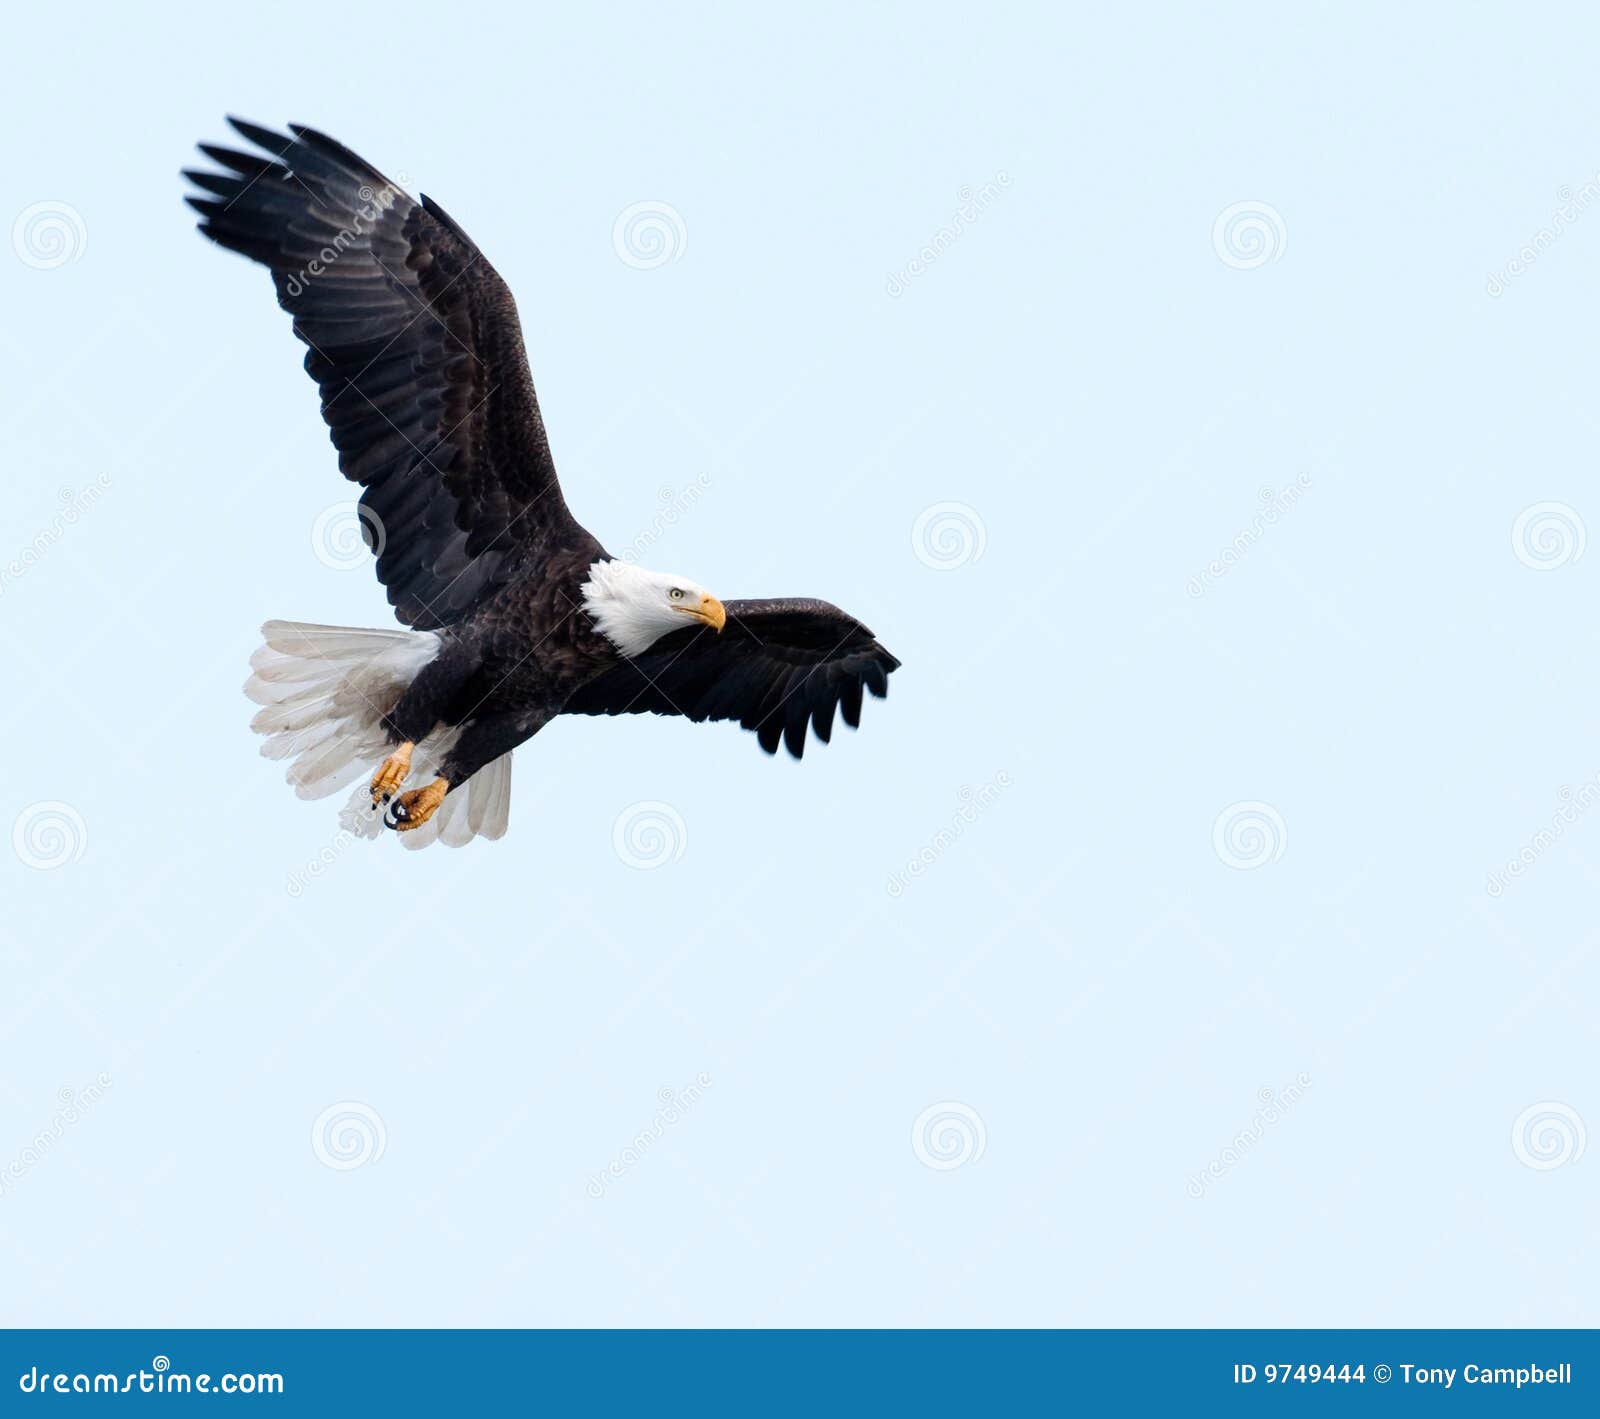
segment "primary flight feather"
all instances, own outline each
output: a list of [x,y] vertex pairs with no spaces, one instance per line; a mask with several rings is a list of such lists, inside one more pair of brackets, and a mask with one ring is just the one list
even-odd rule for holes
[[799,759],[809,730],[826,744],[837,712],[856,727],[865,690],[881,698],[899,662],[857,621],[823,600],[719,600],[691,579],[648,571],[612,557],[567,509],[555,471],[511,292],[464,231],[429,197],[416,201],[342,144],[299,124],[283,135],[233,118],[228,121],[260,154],[201,144],[215,168],[183,174],[206,195],[188,197],[206,237],[265,266],[302,342],[343,475],[362,486],[360,523],[402,630],[366,630],[269,621],[245,691],[262,707],[252,722],[302,798],[318,798],[356,784],[343,820],[366,836],[397,828],[407,846],[501,837],[508,824],[511,752],[558,714],[652,713],[738,722],[771,754],[781,742]]

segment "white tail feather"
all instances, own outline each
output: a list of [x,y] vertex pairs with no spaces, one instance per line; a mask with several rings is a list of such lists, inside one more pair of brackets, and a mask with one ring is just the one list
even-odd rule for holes
[[[418,673],[439,653],[439,637],[431,632],[346,628],[271,620],[262,629],[265,642],[251,657],[252,672],[244,691],[260,708],[250,727],[266,737],[261,752],[265,757],[290,761],[286,777],[300,798],[318,799],[357,784],[339,818],[344,827],[361,838],[380,836],[380,814],[372,811],[366,783],[390,750],[382,721]],[[496,840],[505,834],[509,813],[511,753],[507,752],[449,795],[428,823],[398,835],[407,848],[420,848],[436,840],[462,847],[476,835]],[[430,782],[460,735],[454,728],[438,730],[421,741],[412,755],[411,784]]]

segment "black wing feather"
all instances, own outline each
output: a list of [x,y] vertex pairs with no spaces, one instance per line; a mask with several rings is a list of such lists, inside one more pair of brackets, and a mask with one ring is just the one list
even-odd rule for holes
[[364,486],[362,519],[395,614],[406,625],[432,630],[459,619],[527,563],[583,534],[561,497],[510,290],[458,225],[425,196],[419,203],[341,143],[299,124],[287,135],[232,118],[233,128],[269,157],[201,144],[221,172],[194,170],[185,174],[208,198],[189,197],[205,236],[270,268],[281,306],[293,315],[295,334],[310,347],[305,366],[321,388],[323,414],[345,476]]
[[565,705],[563,713],[599,714],[652,713],[684,716],[692,720],[734,720],[756,733],[759,744],[770,755],[782,742],[796,759],[802,757],[809,723],[822,743],[830,740],[835,712],[842,705],[845,722],[858,727],[863,685],[881,699],[887,692],[888,676],[901,664],[858,621],[828,603],[811,599],[729,601],[726,627],[720,635],[708,627],[689,628],[661,639],[639,656],[626,659],[578,691]]

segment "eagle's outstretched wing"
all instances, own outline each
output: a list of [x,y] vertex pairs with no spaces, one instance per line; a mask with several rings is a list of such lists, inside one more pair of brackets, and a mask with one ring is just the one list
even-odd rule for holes
[[310,348],[304,364],[321,389],[322,409],[345,476],[365,486],[360,518],[396,615],[406,625],[429,630],[451,623],[506,580],[524,560],[578,531],[562,498],[529,371],[514,301],[508,287],[461,229],[425,195],[420,204],[351,151],[313,129],[291,124],[292,137],[231,118],[232,127],[271,157],[200,145],[221,170],[184,172],[208,197],[189,197],[205,236],[270,268],[280,304],[294,316],[294,331]]
[[676,631],[596,678],[567,701],[563,713],[604,714],[641,713],[680,714],[692,720],[737,720],[744,729],[754,730],[763,749],[774,754],[781,739],[795,759],[803,755],[808,723],[822,742],[829,742],[837,707],[848,725],[858,727],[864,688],[880,699],[887,694],[888,675],[901,664],[858,621],[826,602],[809,599],[727,601],[725,629],[719,634],[707,626]]

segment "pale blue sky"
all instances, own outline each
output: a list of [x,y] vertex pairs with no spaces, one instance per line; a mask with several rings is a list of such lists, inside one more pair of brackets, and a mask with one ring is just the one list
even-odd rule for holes
[[[72,24],[34,7],[12,20],[0,263],[6,464],[0,576],[0,831],[0,1251],[9,1324],[1595,1325],[1596,1161],[1576,1154],[1600,1114],[1595,1017],[1600,759],[1600,550],[1576,556],[1598,518],[1600,220],[1582,191],[1600,167],[1599,21],[1582,6],[1304,9],[874,9],[406,7],[390,3],[224,25],[205,5]],[[729,727],[559,721],[518,753],[509,837],[456,852],[336,841],[335,803],[298,803],[246,730],[245,662],[267,617],[384,625],[382,590],[313,553],[319,514],[348,495],[266,276],[194,234],[177,174],[228,113],[320,126],[451,210],[513,286],[569,504],[615,550],[691,484],[702,490],[642,557],[727,595],[819,594],[860,615],[905,662],[888,701],[797,766]],[[641,201],[673,208],[677,259],[641,270],[614,247],[617,216]],[[640,871],[613,842],[635,804],[663,804],[672,861]],[[1496,895],[1489,879],[1556,820],[1562,827]],[[1574,212],[1516,276],[1506,269],[1564,205]],[[889,288],[944,226],[959,231],[929,266]],[[998,191],[955,228],[962,191]]]

